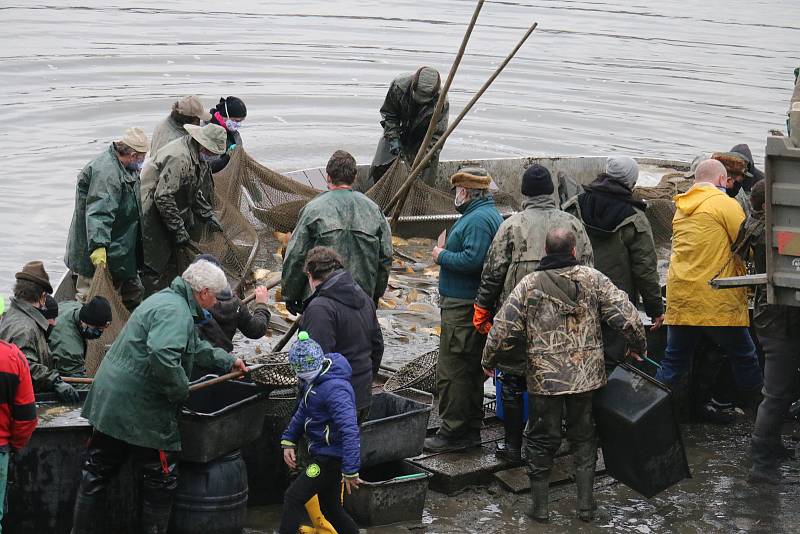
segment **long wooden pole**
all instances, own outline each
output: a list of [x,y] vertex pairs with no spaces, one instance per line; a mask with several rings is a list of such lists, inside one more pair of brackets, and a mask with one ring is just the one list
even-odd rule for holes
[[439,94],[435,109],[427,129],[425,136],[415,157],[412,168],[416,167],[426,152],[427,147],[432,137],[443,111],[449,89],[462,59],[467,45],[485,0],[479,0],[477,3],[471,19],[464,35],[458,52],[453,62],[446,81]]
[[499,75],[519,50],[538,25],[538,23],[534,23],[526,32],[514,48],[474,96],[434,146],[427,153],[417,166],[413,168],[405,182],[390,201],[388,207],[396,204],[391,221],[391,229],[394,231],[407,196],[414,179],[418,176],[426,164],[430,161],[433,156],[442,146],[452,132]]

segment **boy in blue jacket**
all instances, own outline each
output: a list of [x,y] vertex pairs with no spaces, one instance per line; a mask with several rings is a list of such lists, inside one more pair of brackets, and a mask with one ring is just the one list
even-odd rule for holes
[[289,361],[300,382],[300,400],[299,405],[281,439],[286,464],[292,469],[296,469],[296,446],[301,435],[305,435],[312,459],[310,464],[285,492],[280,534],[295,534],[306,515],[305,503],[318,494],[321,511],[339,534],[358,534],[358,527],[341,506],[340,491],[342,478],[348,494],[362,482],[359,477],[360,457],[360,439],[356,413],[355,396],[350,380],[352,370],[346,359],[338,353],[324,354],[320,346],[308,336],[307,332],[300,332],[289,353]]

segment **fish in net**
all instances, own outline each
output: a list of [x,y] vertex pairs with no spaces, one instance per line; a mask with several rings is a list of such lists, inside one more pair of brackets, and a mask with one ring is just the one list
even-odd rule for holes
[[433,394],[436,394],[436,367],[440,350],[437,349],[423,354],[415,358],[400,368],[388,379],[384,385],[384,390],[388,392],[393,392],[408,388],[413,388]]
[[112,321],[98,339],[87,341],[85,361],[86,376],[93,377],[100,365],[108,347],[114,342],[126,323],[130,315],[114,285],[106,264],[100,264],[95,271],[87,298],[87,302],[96,296],[104,297],[110,303],[112,311]]

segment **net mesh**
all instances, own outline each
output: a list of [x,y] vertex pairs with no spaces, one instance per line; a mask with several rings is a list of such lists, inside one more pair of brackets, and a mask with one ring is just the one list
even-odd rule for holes
[[439,354],[439,350],[437,349],[423,354],[415,358],[396,371],[387,381],[384,385],[384,390],[388,392],[392,392],[407,388],[413,388],[433,394],[435,393],[436,369]]
[[88,341],[85,359],[86,376],[93,377],[100,365],[108,347],[113,343],[127,321],[130,315],[114,285],[108,269],[105,265],[100,265],[95,271],[87,298],[87,302],[96,296],[101,296],[108,300],[112,309],[112,322],[103,332],[100,338]]
[[672,222],[675,212],[674,196],[687,191],[693,183],[692,178],[686,178],[682,172],[664,174],[658,185],[653,187],[638,187],[634,189],[634,198],[647,201],[648,205],[646,213],[652,229],[654,241],[658,248],[670,248],[672,233]]

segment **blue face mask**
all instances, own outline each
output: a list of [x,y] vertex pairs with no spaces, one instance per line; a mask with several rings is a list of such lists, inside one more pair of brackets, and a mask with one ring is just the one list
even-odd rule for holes
[[202,319],[197,319],[195,320],[195,324],[201,326],[208,324],[212,319],[212,317],[211,313],[207,310],[206,309],[202,309],[202,313],[203,315]]
[[80,328],[81,335],[86,339],[97,339],[101,337],[103,332],[99,329],[95,327],[87,325]]
[[241,127],[242,123],[229,118],[225,122],[225,126],[228,131],[236,131]]
[[136,172],[137,171],[141,171],[143,168],[144,162],[143,160],[141,161],[136,161],[129,164],[124,167],[128,170]]

